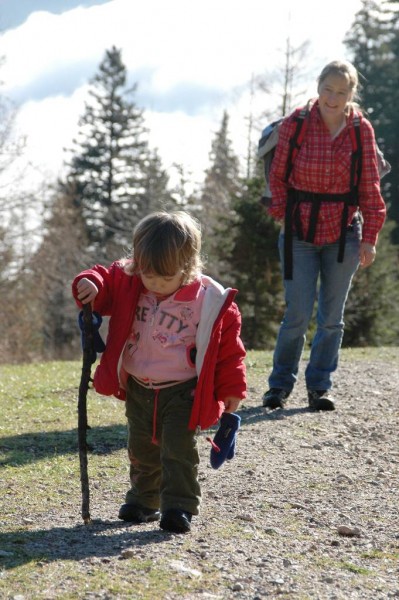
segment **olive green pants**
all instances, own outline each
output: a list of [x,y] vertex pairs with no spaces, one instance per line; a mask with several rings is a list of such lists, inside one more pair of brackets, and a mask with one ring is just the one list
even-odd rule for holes
[[188,429],[196,383],[195,379],[170,387],[156,390],[145,388],[129,377],[127,385],[126,414],[128,421],[128,450],[130,462],[130,474],[131,488],[126,495],[126,502],[164,511],[170,508],[176,508],[198,515],[201,495],[198,479],[199,456],[195,432]]

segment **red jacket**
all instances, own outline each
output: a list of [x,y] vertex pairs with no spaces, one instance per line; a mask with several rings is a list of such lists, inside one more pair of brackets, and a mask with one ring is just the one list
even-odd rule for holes
[[[205,285],[206,291],[196,341],[197,354],[196,365],[198,379],[189,426],[191,430],[208,428],[217,422],[224,410],[224,399],[228,397],[246,398],[246,387],[245,350],[240,337],[241,323],[241,316],[238,308],[234,301],[237,290],[229,288],[225,289],[211,278],[202,275],[201,280],[185,286],[178,293],[190,293],[191,286]],[[93,309],[104,316],[110,316],[106,348],[96,369],[94,376],[94,389],[102,395],[113,395],[122,400],[125,400],[126,393],[120,378],[120,361],[125,344],[132,327],[135,311],[141,292],[144,288],[140,277],[136,275],[131,276],[125,273],[121,262],[115,262],[108,268],[98,265],[79,274],[73,281],[72,291],[78,306],[82,306],[77,297],[76,282],[85,277],[94,282],[99,291],[95,299]]]

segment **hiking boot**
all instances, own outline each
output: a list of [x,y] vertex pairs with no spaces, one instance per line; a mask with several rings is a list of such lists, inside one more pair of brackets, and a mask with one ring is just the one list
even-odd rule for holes
[[119,511],[118,518],[125,521],[130,522],[136,523],[136,524],[152,522],[160,519],[160,513],[158,509],[147,508],[138,504],[132,504],[126,503],[121,506]]
[[335,402],[333,398],[329,394],[329,390],[308,390],[308,400],[310,409],[316,411],[330,411],[335,410]]
[[272,410],[279,408],[283,408],[286,403],[286,401],[292,391],[290,391],[278,388],[271,388],[264,394],[262,400],[263,406]]
[[176,533],[185,533],[191,531],[191,522],[192,514],[186,511],[171,508],[166,510],[162,513],[162,517],[160,523],[160,528],[164,530]]

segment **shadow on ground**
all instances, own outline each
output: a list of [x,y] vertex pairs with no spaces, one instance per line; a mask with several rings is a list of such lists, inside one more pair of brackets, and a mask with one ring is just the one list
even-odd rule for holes
[[261,406],[257,406],[253,407],[244,408],[237,413],[241,416],[241,425],[244,426],[248,424],[264,421],[272,421],[281,420],[305,413],[311,412],[308,406],[292,408],[278,409],[269,411]]
[[[78,434],[77,429],[64,431],[34,432],[0,438],[0,453],[5,456],[0,462],[0,466],[22,466],[57,455],[76,454],[78,450]],[[127,434],[125,425],[111,425],[95,427],[88,430],[87,435],[88,450],[90,454],[105,455],[110,454],[126,447]]]
[[154,523],[154,530],[143,530],[138,526],[119,521],[111,521],[93,520],[89,525],[80,524],[70,528],[66,527],[55,527],[50,529],[33,531],[19,530],[7,533],[0,533],[0,564],[3,569],[12,569],[33,561],[48,563],[63,560],[72,560],[79,561],[95,557],[99,559],[104,558],[120,557],[123,548],[138,548],[146,545],[169,541],[172,535],[159,529],[159,523]]

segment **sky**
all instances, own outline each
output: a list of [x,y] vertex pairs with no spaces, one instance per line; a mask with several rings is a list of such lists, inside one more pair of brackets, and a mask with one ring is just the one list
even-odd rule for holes
[[[130,83],[137,83],[136,102],[144,111],[151,147],[158,149],[163,164],[173,179],[174,163],[182,164],[189,179],[199,183],[207,166],[211,142],[220,125],[224,109],[230,117],[230,134],[235,152],[245,161],[248,144],[248,115],[275,108],[276,96],[250,92],[250,80],[264,75],[277,86],[278,72],[283,66],[287,36],[294,49],[307,40],[310,46],[300,63],[302,100],[316,95],[316,78],[325,64],[337,58],[349,58],[342,41],[361,5],[361,0],[336,0],[328,5],[318,0],[202,0],[198,3],[187,0],[0,0],[0,57],[5,57],[0,72],[0,95],[9,98],[17,108],[15,132],[26,139],[25,159],[33,164],[33,173],[49,181],[61,173],[87,99],[89,81],[95,75],[107,49],[115,46],[120,49]],[[253,130],[252,143],[257,141],[259,131]]]

